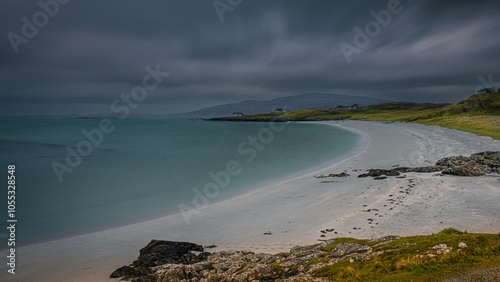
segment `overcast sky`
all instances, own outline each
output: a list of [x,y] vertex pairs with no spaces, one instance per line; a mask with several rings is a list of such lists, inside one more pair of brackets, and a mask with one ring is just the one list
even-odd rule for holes
[[[36,1],[17,0],[0,2],[0,114],[93,113],[111,112],[111,103],[123,93],[127,95],[137,86],[142,88],[147,66],[170,73],[154,90],[148,90],[146,99],[139,102],[133,111],[139,113],[179,113],[213,105],[250,99],[270,99],[283,96],[315,92],[367,96],[397,101],[438,102],[456,102],[472,94],[481,81],[490,84],[500,80],[500,1],[461,1],[385,0],[381,1],[283,0],[178,0],[174,1],[88,0],[41,0],[48,12]],[[156,81],[149,79],[149,86]]]

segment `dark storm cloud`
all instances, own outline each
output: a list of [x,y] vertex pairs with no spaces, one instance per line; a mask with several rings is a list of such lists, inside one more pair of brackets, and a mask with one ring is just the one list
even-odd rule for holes
[[[454,102],[472,94],[479,81],[477,77],[493,74],[494,80],[500,80],[498,70],[500,37],[496,36],[500,27],[497,11],[500,7],[499,1],[435,1],[401,0],[398,6],[402,12],[392,15],[388,25],[381,28],[368,44],[351,55],[349,64],[339,46],[344,43],[354,46],[355,26],[363,30],[374,19],[371,13],[387,9],[392,0],[376,1],[283,1],[244,0],[231,11],[225,11],[222,23],[211,1],[72,1],[58,8],[60,9],[28,43],[19,45],[19,54],[15,53],[7,35],[11,32],[22,36],[23,16],[32,21],[34,14],[42,9],[36,1],[2,1],[0,57],[0,114],[109,112],[111,102],[141,83],[147,66],[161,65],[161,69],[172,73],[135,111],[140,112],[169,113],[187,111],[206,106],[249,99],[263,99],[309,92],[324,92],[368,96],[396,100]],[[46,4],[56,0],[41,0]]]

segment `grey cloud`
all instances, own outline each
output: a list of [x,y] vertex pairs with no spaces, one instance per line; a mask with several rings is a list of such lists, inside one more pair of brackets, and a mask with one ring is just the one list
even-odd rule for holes
[[231,12],[226,12],[222,23],[210,1],[74,1],[60,8],[59,13],[26,44],[21,44],[19,54],[14,53],[7,36],[10,31],[20,34],[22,16],[29,18],[40,9],[36,1],[3,1],[0,8],[6,13],[1,17],[0,34],[5,35],[0,43],[0,114],[75,113],[107,111],[112,100],[141,82],[146,66],[159,64],[171,74],[138,108],[137,112],[168,113],[194,110],[206,106],[249,99],[262,99],[309,92],[328,92],[352,95],[361,95],[396,100],[454,102],[471,94],[478,83],[477,76],[492,74],[500,81],[498,70],[500,38],[496,34],[500,26],[496,11],[500,8],[498,1],[419,1],[400,0],[403,12],[392,16],[391,21],[359,54],[352,55],[352,63],[347,63],[339,47],[343,41],[353,45],[354,27],[364,28],[368,22],[374,20],[370,12],[386,9],[389,1],[284,1],[245,0]]

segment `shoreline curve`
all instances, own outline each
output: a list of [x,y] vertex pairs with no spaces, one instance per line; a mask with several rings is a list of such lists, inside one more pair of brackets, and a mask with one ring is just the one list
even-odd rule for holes
[[[437,232],[447,227],[477,232],[498,231],[500,208],[496,204],[500,199],[499,180],[493,177],[469,178],[446,177],[411,173],[404,179],[391,178],[380,182],[372,179],[357,179],[357,173],[369,168],[388,168],[394,165],[425,165],[443,157],[460,154],[469,154],[489,150],[500,150],[500,143],[490,138],[438,127],[413,124],[352,121],[338,121],[329,123],[359,130],[367,135],[366,146],[358,153],[330,166],[219,202],[202,210],[200,217],[187,226],[179,216],[172,215],[148,221],[59,240],[32,245],[18,248],[18,256],[23,258],[23,265],[13,281],[36,277],[38,281],[60,281],[70,276],[75,281],[117,281],[107,278],[112,271],[137,257],[138,251],[152,239],[159,239],[175,241],[189,241],[203,245],[218,245],[214,251],[226,249],[250,249],[256,252],[277,252],[289,249],[295,245],[306,245],[325,239],[344,236],[360,238],[367,238],[395,234],[403,236]],[[336,173],[347,170],[350,177],[334,179],[327,184],[313,176],[322,173]],[[336,231],[325,234],[319,231],[332,228]],[[408,193],[399,193],[402,186]],[[274,235],[263,235],[269,231]],[[481,206],[473,204],[480,202]]]

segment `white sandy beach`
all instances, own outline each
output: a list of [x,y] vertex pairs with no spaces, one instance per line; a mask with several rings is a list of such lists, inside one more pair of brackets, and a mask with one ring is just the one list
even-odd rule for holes
[[[500,226],[500,176],[473,177],[439,176],[434,174],[407,173],[405,178],[390,177],[384,180],[374,180],[370,178],[356,178],[365,170],[371,168],[391,168],[395,165],[406,166],[421,166],[433,164],[440,158],[456,155],[465,155],[490,150],[500,151],[500,142],[471,134],[437,127],[414,124],[349,121],[329,122],[366,133],[367,145],[361,152],[329,167],[215,203],[203,209],[187,225],[180,213],[139,223],[83,235],[18,248],[16,275],[8,275],[4,265],[4,273],[0,276],[2,281],[119,281],[107,278],[116,268],[129,264],[137,258],[140,249],[152,239],[192,242],[206,246],[217,245],[212,251],[230,249],[273,253],[289,250],[292,246],[314,244],[317,240],[346,236],[360,238],[370,238],[388,235],[417,235],[435,233],[449,227],[470,232],[499,233]],[[343,178],[314,178],[320,174],[340,173],[345,171],[351,176]],[[335,229],[330,232],[320,232],[326,229]],[[264,235],[268,231],[273,235]]]

